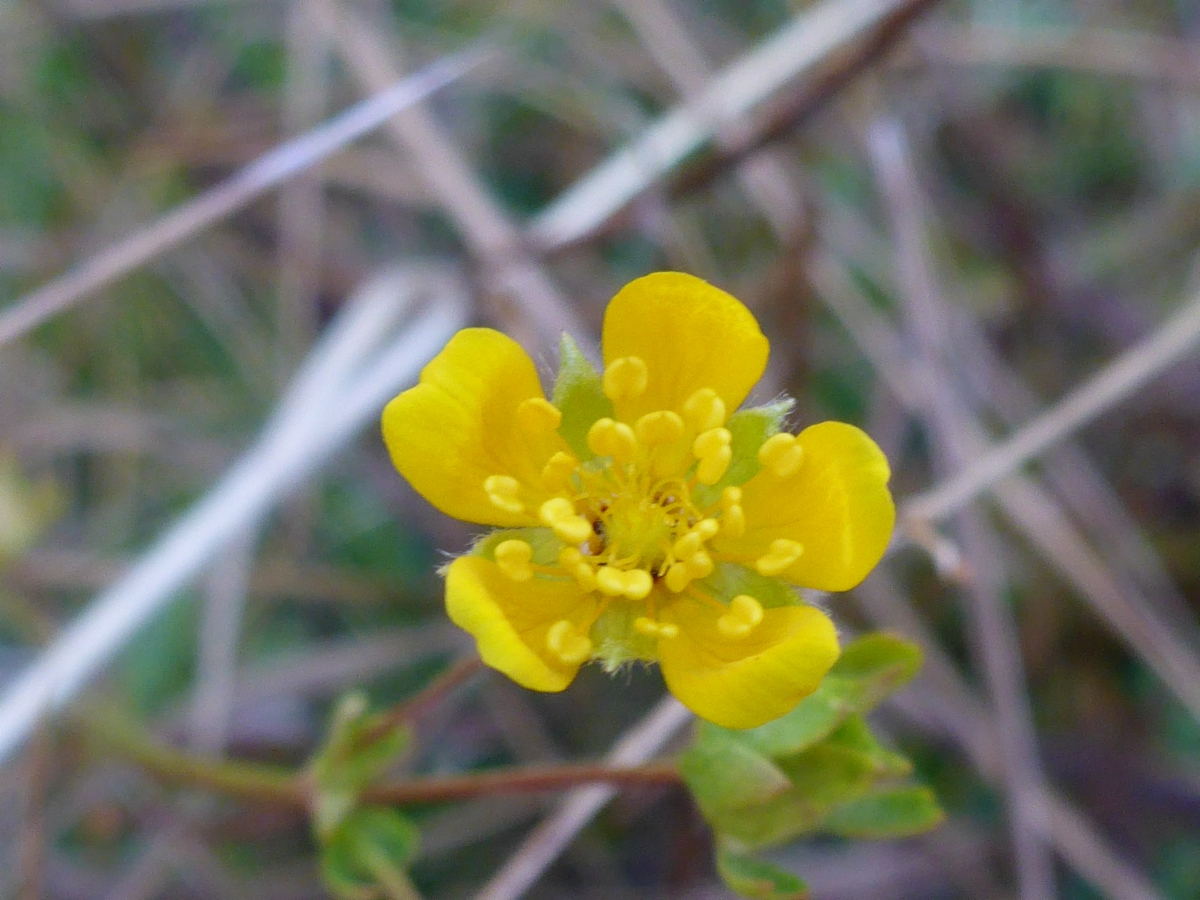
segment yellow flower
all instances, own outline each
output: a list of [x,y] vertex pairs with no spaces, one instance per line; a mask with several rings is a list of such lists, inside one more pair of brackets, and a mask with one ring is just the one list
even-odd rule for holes
[[514,341],[493,329],[462,330],[423,371],[418,385],[393,399],[383,413],[383,434],[395,466],[426,499],[445,514],[498,528],[447,567],[446,604],[451,619],[474,636],[484,662],[526,687],[542,691],[563,691],[584,663],[595,658],[611,670],[634,660],[658,661],[668,688],[697,715],[726,727],[752,728],[787,712],[816,688],[839,654],[835,628],[823,612],[803,602],[793,586],[841,592],[858,584],[882,556],[895,522],[887,461],[873,441],[856,427],[832,421],[814,425],[794,435],[779,430],[791,401],[736,411],[765,369],[769,346],[750,312],[733,297],[688,274],[656,273],[631,282],[611,300],[603,325],[603,374],[594,371],[567,336],[552,403],[545,398],[533,361]]

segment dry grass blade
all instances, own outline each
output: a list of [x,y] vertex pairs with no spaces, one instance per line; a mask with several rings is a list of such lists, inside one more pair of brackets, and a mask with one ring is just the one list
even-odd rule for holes
[[455,80],[482,63],[489,54],[476,50],[443,59],[383,90],[306,135],[285,143],[268,153],[225,182],[180,207],[33,292],[13,302],[0,313],[0,346],[11,342],[44,321],[197,234],[246,205],[255,198],[320,162],[352,141],[381,126],[393,116]]

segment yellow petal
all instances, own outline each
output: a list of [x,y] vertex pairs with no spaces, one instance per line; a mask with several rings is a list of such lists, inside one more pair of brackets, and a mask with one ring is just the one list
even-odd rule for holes
[[647,365],[646,389],[636,397],[623,397],[614,402],[618,418],[631,424],[645,413],[668,409],[683,415],[685,403],[701,388],[712,388],[730,412],[738,407],[764,372],[769,346],[750,311],[732,296],[689,274],[661,271],[634,280],[617,293],[606,310],[603,329],[603,354],[606,365],[621,358],[636,357]]
[[802,461],[794,472],[782,478],[765,468],[741,487],[746,531],[735,540],[719,534],[711,544],[720,559],[733,559],[749,565],[772,552],[772,543],[780,539],[797,542],[803,551],[779,576],[797,585],[832,591],[846,591],[859,583],[880,560],[890,540],[895,520],[894,505],[887,484],[891,473],[886,458],[870,437],[854,426],[838,422],[827,422],[809,427],[797,436],[797,445],[803,448]]
[[596,609],[595,598],[582,592],[573,580],[538,578],[519,583],[505,576],[494,562],[476,556],[464,556],[455,560],[447,570],[446,605],[450,620],[474,636],[482,661],[526,688],[549,692],[559,692],[570,685],[581,663],[569,664],[550,651],[547,634],[558,621],[567,620],[576,631],[586,634]]
[[[393,399],[384,410],[382,424],[384,438],[396,468],[428,502],[451,516],[473,522],[506,527],[540,524],[536,515],[540,505],[548,496],[540,476],[549,457],[567,446],[552,428],[539,428],[531,416],[519,416],[517,411],[523,401],[533,398],[545,401],[535,366],[523,349],[512,339],[492,329],[474,328],[460,331],[422,371],[419,384]],[[518,505],[493,503],[484,487],[489,477],[516,478]]]
[[660,667],[669,690],[686,706],[702,718],[728,728],[754,728],[785,714],[818,686],[839,655],[836,632],[830,620],[818,609],[806,605],[765,609],[762,618],[744,638],[730,639],[718,627],[721,611],[690,598],[682,598],[660,611],[662,621],[678,625],[678,637],[658,641]]

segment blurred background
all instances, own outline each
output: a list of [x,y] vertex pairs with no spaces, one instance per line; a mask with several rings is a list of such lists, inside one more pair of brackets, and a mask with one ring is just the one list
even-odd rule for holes
[[[390,468],[374,420],[379,396],[358,396],[366,413],[336,416],[363,379],[305,378],[302,366],[341,314],[376,295],[399,299],[348,351],[368,371],[372,353],[398,347],[387,369],[396,389],[407,383],[457,324],[497,326],[522,341],[549,377],[568,328],[594,347],[605,302],[625,281],[658,268],[685,270],[725,288],[751,306],[773,344],[759,398],[797,397],[796,425],[837,417],[866,427],[886,450],[902,507],[926,513],[862,587],[827,604],[846,634],[883,626],[918,640],[927,649],[923,677],[875,719],[942,799],[948,822],[927,837],[886,843],[806,842],[777,856],[808,879],[816,898],[1200,898],[1200,363],[1159,349],[1147,358],[1153,378],[1104,397],[1035,461],[975,498],[904,507],[1040,416],[1147,337],[1165,329],[1189,349],[1198,333],[1194,261],[1200,247],[1200,6],[1180,0],[0,0],[0,897],[133,899],[324,897],[301,813],[163,785],[90,737],[75,714],[36,727],[14,713],[11,690],[73,621],[75,638],[96,652],[65,696],[79,710],[121,709],[161,739],[201,753],[301,765],[320,739],[332,700],[352,687],[381,707],[410,695],[470,646],[445,620],[436,568],[470,541],[473,530],[432,510]],[[526,693],[495,674],[480,675],[424,720],[410,772],[461,772],[506,763],[600,758],[663,692],[656,670],[620,678],[589,670],[561,696]],[[623,793],[547,868],[528,895],[540,898],[726,897],[713,871],[704,823],[682,789]],[[422,854],[413,876],[426,897],[475,897],[557,798],[513,796],[424,808]],[[287,141],[436,60],[483,48],[482,61],[346,147],[317,150],[207,218],[190,206]],[[104,636],[102,619],[79,619],[97,596],[120,603],[140,590],[146,623]],[[114,266],[77,282],[61,274],[101,254]],[[131,583],[154,553],[167,574],[155,586]],[[205,532],[194,511],[215,504],[221,527]],[[170,235],[160,216],[184,208],[185,226]]]

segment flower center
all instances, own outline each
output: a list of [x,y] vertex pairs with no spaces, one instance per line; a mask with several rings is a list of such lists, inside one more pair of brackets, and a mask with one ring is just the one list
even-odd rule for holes
[[[584,463],[564,451],[551,456],[540,475],[545,489],[555,495],[538,507],[538,517],[565,544],[555,566],[533,565],[531,546],[522,540],[506,540],[495,548],[495,560],[507,577],[524,582],[536,573],[573,578],[585,592],[598,592],[603,599],[591,624],[582,629],[565,620],[554,623],[546,639],[549,650],[569,664],[596,654],[612,667],[632,658],[653,658],[653,641],[677,636],[677,625],[657,619],[655,586],[669,596],[688,592],[723,609],[718,630],[729,640],[742,640],[762,620],[762,608],[755,599],[741,594],[727,606],[691,587],[693,581],[707,577],[715,566],[707,544],[719,533],[735,539],[746,531],[741,488],[727,485],[712,505],[701,508],[694,499],[696,488],[720,483],[732,460],[732,434],[726,427],[726,406],[715,391],[704,387],[688,397],[681,410],[658,410],[643,415],[632,425],[609,418],[598,419],[589,430],[586,444],[595,456]],[[633,356],[611,361],[603,377],[603,390],[611,400],[635,399],[645,393],[648,382],[646,362]],[[774,435],[761,446],[758,460],[784,478],[795,473],[801,464],[801,451],[791,435]],[[516,419],[529,433],[556,428],[562,415],[541,398],[523,401]],[[777,575],[787,569],[803,551],[795,541],[779,540],[754,565],[763,574]],[[516,479],[493,475],[484,486],[494,506],[511,511],[525,509]]]

